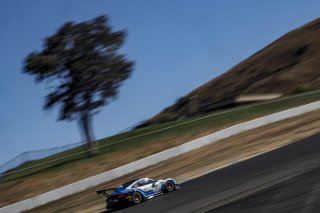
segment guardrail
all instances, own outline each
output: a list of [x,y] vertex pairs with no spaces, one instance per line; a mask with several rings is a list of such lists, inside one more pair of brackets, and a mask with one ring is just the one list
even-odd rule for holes
[[72,194],[77,193],[86,189],[111,180],[130,173],[158,163],[193,150],[198,148],[246,131],[299,115],[315,110],[320,109],[320,100],[309,104],[279,112],[249,121],[239,124],[230,127],[208,135],[167,150],[163,151],[141,159],[117,168],[111,170],[85,179],[56,189],[48,192],[22,201],[0,208],[0,213],[11,212],[19,212],[37,207]]

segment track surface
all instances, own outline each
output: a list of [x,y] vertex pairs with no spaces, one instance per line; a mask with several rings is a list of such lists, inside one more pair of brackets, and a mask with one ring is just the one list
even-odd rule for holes
[[182,188],[173,192],[153,199],[136,206],[130,207],[116,212],[121,213],[140,212],[144,213],[155,212],[219,212],[314,212],[315,209],[319,210],[320,184],[320,149],[320,133],[281,148],[240,163],[225,168],[205,175],[182,184]]
[[319,212],[320,208],[320,204],[319,200],[320,196],[320,170],[319,168],[306,173],[305,173],[296,177],[278,184],[265,190],[263,190],[248,197],[215,210],[209,211],[211,213],[220,212],[218,213],[237,212],[307,212]]

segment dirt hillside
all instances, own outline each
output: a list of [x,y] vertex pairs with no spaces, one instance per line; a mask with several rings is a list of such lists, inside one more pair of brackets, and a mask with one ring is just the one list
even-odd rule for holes
[[144,123],[142,126],[174,120],[181,117],[202,113],[203,107],[209,104],[228,100],[244,94],[255,94],[276,93],[287,94],[301,92],[320,87],[320,18],[289,32],[248,58],[235,66],[223,74],[213,79],[181,98],[174,104],[168,107],[158,114]]

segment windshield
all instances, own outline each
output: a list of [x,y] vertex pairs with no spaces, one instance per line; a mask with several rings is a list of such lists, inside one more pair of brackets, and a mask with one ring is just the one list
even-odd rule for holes
[[121,185],[124,187],[125,188],[126,188],[139,179],[135,179],[130,181],[129,181]]

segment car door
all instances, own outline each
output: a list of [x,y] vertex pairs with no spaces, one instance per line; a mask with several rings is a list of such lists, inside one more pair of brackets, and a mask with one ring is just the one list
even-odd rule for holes
[[152,188],[153,192],[157,194],[157,193],[161,193],[161,183],[158,181],[153,181],[152,184]]
[[146,181],[144,188],[145,191],[150,194],[156,194],[161,193],[161,183],[159,181],[155,181],[155,180],[150,179]]
[[148,196],[155,194],[154,185],[153,186],[154,181],[149,179],[148,181],[148,179],[146,180],[139,181],[139,189],[143,191],[147,197]]

